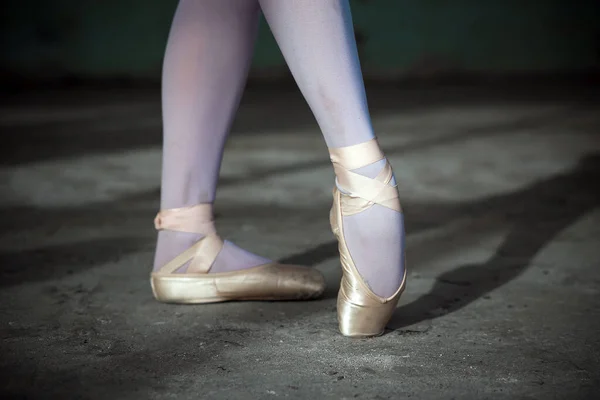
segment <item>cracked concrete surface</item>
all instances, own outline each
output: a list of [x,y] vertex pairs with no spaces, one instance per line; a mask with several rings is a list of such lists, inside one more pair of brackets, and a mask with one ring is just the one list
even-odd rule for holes
[[328,288],[322,300],[306,302],[255,302],[186,306],[159,304],[152,297],[148,281],[155,237],[151,221],[158,207],[160,163],[160,115],[158,89],[50,91],[14,95],[0,107],[3,142],[0,152],[0,266],[0,390],[4,396],[17,398],[338,399],[547,399],[589,399],[600,389],[600,247],[600,138],[599,94],[593,87],[548,85],[527,87],[445,87],[413,88],[373,87],[368,88],[375,127],[398,177],[407,222],[409,283],[384,337],[354,341],[338,335],[334,303],[340,276],[334,240],[327,222],[333,176],[323,140],[297,90],[251,87],[245,96],[226,151],[216,207],[218,226],[223,236],[261,255],[316,267],[326,275]]

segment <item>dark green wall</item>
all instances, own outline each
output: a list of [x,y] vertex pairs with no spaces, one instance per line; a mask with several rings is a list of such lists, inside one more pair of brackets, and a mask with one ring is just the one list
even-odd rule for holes
[[[571,71],[596,68],[600,63],[600,49],[598,45],[600,30],[598,1],[574,0],[364,0],[352,2],[355,26],[359,36],[361,59],[366,75],[393,76],[411,73],[433,73],[441,71],[470,71],[486,73]],[[151,78],[159,76],[163,51],[176,1],[112,0],[5,0],[1,19],[3,72],[30,77],[73,75],[98,78],[120,76]],[[284,71],[283,60],[267,27],[262,24],[254,62],[254,74]]]

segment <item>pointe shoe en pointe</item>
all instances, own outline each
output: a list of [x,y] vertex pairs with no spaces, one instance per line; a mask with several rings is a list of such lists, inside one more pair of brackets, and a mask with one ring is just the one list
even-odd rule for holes
[[[312,268],[300,266],[280,264],[274,262],[232,272],[208,274],[212,265],[223,246],[223,241],[216,233],[213,221],[211,204],[199,204],[191,207],[161,210],[155,218],[155,226],[157,230],[168,230],[202,234],[205,236],[170,262],[151,274],[151,285],[155,298],[160,302],[197,304],[238,300],[304,300],[317,298],[322,294],[325,288],[324,278],[320,272]],[[178,269],[190,261],[186,273],[177,273]]]
[[376,204],[401,212],[397,186],[389,184],[393,177],[392,169],[388,161],[375,180],[351,171],[386,158],[379,147],[376,138],[370,141],[346,147],[328,149],[335,171],[337,183],[344,191],[340,191],[336,185],[333,191],[333,204],[330,215],[331,228],[339,243],[340,259],[343,273],[337,301],[337,310],[340,333],[349,337],[363,337],[378,336],[384,333],[385,327],[389,321],[397,305],[406,283],[406,267],[400,287],[393,296],[386,298],[380,297],[371,290],[358,271],[351,256],[344,237],[343,217],[359,213]]

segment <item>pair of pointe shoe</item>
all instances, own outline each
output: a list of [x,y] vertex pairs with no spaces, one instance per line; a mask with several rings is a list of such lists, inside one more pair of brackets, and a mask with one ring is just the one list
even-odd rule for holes
[[[216,233],[212,218],[212,208],[210,204],[201,204],[191,207],[163,210],[159,212],[155,220],[155,228],[203,234],[203,238],[150,276],[154,295],[157,300],[170,303],[207,303],[237,300],[301,300],[318,298],[325,288],[324,277],[316,270],[308,267],[270,263],[233,272],[209,274],[210,269],[223,245],[223,241]],[[397,187],[390,185],[393,173],[388,162],[375,180],[350,171],[378,161],[385,158],[375,139],[361,144],[329,150],[335,170],[338,183],[344,190],[333,189],[334,200],[330,215],[331,228],[338,240],[340,257],[343,273],[337,302],[339,329],[343,335],[351,337],[381,336],[395,309],[406,282],[406,272],[397,293],[387,299],[373,293],[360,275],[353,261],[345,241],[342,217],[358,213],[377,203],[401,213]],[[186,273],[175,273],[186,262],[190,262]]]

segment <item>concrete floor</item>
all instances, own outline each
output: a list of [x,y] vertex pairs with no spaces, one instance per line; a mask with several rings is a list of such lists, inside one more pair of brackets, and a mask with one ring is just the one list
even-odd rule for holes
[[497,85],[488,87],[368,88],[375,126],[400,182],[408,229],[409,284],[385,337],[352,341],[337,333],[335,299],[340,275],[335,244],[327,222],[332,175],[324,143],[298,91],[272,88],[248,90],[225,155],[217,203],[218,225],[222,235],[259,254],[316,267],[327,276],[328,287],[323,299],[309,302],[253,302],[190,306],[164,305],[153,300],[148,281],[155,238],[152,221],[158,206],[160,170],[160,109],[157,89],[51,91],[14,95],[1,105],[0,212],[0,370],[1,394],[13,398],[152,399],[403,399],[590,399],[600,388],[600,136],[600,95],[590,87],[572,85],[519,87]]

